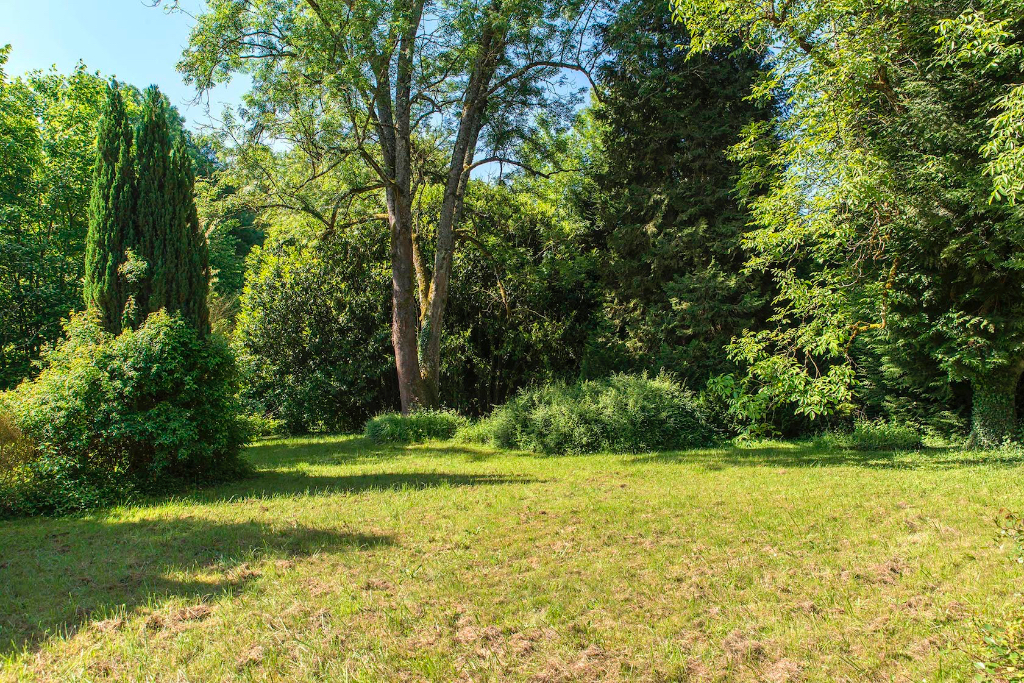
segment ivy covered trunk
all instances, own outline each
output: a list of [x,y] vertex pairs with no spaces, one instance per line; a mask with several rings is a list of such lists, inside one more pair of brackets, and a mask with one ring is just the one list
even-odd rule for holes
[[1015,437],[1017,425],[1015,400],[1017,384],[1022,373],[1022,366],[1019,364],[1010,368],[1001,368],[985,376],[976,378],[972,383],[973,394],[972,411],[972,432],[970,441],[973,446],[987,448],[999,446],[1008,439]]

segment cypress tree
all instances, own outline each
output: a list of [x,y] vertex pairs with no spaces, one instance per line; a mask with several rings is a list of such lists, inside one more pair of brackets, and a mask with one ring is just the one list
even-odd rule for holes
[[172,314],[179,314],[203,334],[209,331],[207,292],[209,280],[208,251],[205,236],[200,229],[194,198],[194,178],[185,137],[182,131],[172,131],[167,102],[155,86],[147,90],[144,113],[137,135],[137,167],[139,190],[136,251],[148,265],[147,275],[138,295],[139,323],[150,313],[163,309]]
[[173,277],[174,263],[168,263],[168,243],[174,241],[172,222],[174,209],[171,199],[171,137],[163,97],[155,85],[146,90],[143,114],[136,136],[137,147],[138,205],[136,220],[137,239],[133,247],[138,256],[147,263],[147,275],[140,284],[136,297],[139,313],[138,324],[150,313],[164,308],[173,313],[168,288],[169,277]]
[[132,148],[132,130],[118,84],[113,80],[107,87],[107,98],[99,124],[97,144],[97,156],[88,211],[89,223],[86,245],[84,287],[84,296],[86,307],[99,311],[103,326],[109,331],[116,334],[122,329],[122,318],[128,298],[128,288],[119,270],[126,260],[125,249],[133,242],[137,200]]
[[200,226],[194,198],[194,176],[185,138],[182,134],[176,142],[172,159],[172,192],[170,197],[174,211],[172,225],[175,235],[175,240],[172,245],[175,249],[174,291],[177,307],[184,319],[191,323],[202,335],[210,330],[207,296],[209,287],[209,259],[207,239]]

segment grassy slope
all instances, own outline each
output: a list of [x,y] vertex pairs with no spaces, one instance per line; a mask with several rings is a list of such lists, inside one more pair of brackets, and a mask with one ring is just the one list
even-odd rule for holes
[[941,451],[902,457],[825,453],[785,444],[671,455],[542,458],[445,445],[381,450],[358,438],[266,442],[249,449],[260,476],[174,501],[162,501],[75,519],[0,522],[0,680],[539,680],[967,680],[971,674],[962,639],[972,634],[971,617],[990,618],[1017,601],[1021,575],[994,541],[992,519],[1001,507],[1024,510],[1024,466],[1009,457],[987,464]]

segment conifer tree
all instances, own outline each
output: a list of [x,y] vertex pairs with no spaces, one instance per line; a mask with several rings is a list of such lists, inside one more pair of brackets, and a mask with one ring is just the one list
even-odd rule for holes
[[167,242],[177,253],[167,261],[175,263],[173,273],[175,302],[172,306],[202,334],[208,332],[210,327],[207,297],[210,279],[208,246],[206,236],[201,228],[194,198],[194,177],[191,158],[184,136],[180,136],[176,142],[172,158],[172,187],[169,197],[174,210],[172,225],[175,240]]
[[180,131],[172,131],[167,102],[156,87],[148,89],[143,117],[137,136],[137,147],[139,195],[137,226],[138,239],[135,248],[140,258],[147,263],[147,274],[138,290],[139,322],[148,314],[163,309],[172,314],[179,314],[203,334],[209,329],[209,318],[206,298],[209,279],[208,255],[205,236],[200,229],[194,199],[194,178],[185,138]]
[[89,224],[86,245],[84,285],[84,298],[87,307],[97,310],[100,314],[103,326],[112,333],[120,332],[128,292],[124,279],[119,272],[125,262],[125,248],[135,239],[135,221],[137,198],[132,143],[132,130],[118,84],[112,80],[107,89],[107,98],[99,125],[96,161],[89,207]]
[[172,229],[173,204],[170,197],[171,183],[171,136],[162,95],[155,86],[147,90],[142,119],[136,135],[137,147],[138,203],[137,216],[137,240],[134,246],[135,253],[147,263],[147,275],[139,285],[136,295],[140,323],[151,312],[166,308],[172,313],[167,285],[173,283],[174,264],[167,261],[168,242],[173,242]]
[[694,386],[701,386],[709,377],[732,369],[722,349],[741,330],[755,326],[767,316],[769,299],[763,279],[745,274],[741,236],[751,218],[736,193],[740,166],[727,154],[747,125],[771,120],[771,107],[748,98],[763,68],[757,55],[730,46],[689,59],[684,47],[690,40],[685,28],[672,22],[670,0],[628,0],[601,33],[602,47],[610,57],[597,72],[604,97],[592,110],[597,137],[590,181],[580,207],[597,228],[596,247],[605,260],[602,278],[606,293],[605,312],[608,325],[598,335],[604,357],[589,358],[590,372],[602,373],[612,369],[672,371]]

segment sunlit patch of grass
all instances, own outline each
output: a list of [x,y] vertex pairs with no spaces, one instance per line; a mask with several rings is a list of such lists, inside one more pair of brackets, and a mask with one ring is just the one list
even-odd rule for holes
[[246,481],[75,518],[14,520],[0,525],[0,680],[316,681],[473,680],[515,681],[670,680],[805,681],[971,680],[972,670],[961,644],[971,634],[970,617],[996,618],[1019,590],[1020,574],[993,539],[992,520],[1001,508],[1024,510],[1024,470],[1018,454],[929,449],[905,453],[868,453],[822,449],[809,444],[764,442],[676,453],[547,457],[444,442],[382,448],[356,437],[263,440],[247,452],[257,474]]

